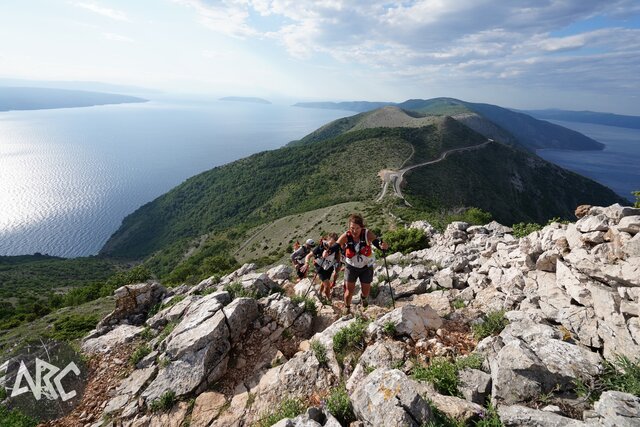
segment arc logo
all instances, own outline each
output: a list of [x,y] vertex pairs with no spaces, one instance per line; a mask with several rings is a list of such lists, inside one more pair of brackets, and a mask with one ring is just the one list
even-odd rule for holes
[[40,422],[60,418],[71,412],[81,402],[89,376],[88,368],[80,354],[66,342],[49,340],[28,344],[7,361],[0,361],[0,387],[6,391],[6,399],[3,403],[9,409],[18,411]]
[[[59,398],[64,401],[71,399],[77,395],[76,390],[66,391],[62,385],[62,381],[68,374],[72,373],[79,377],[81,372],[75,362],[71,362],[62,370],[54,365],[47,362],[39,358],[35,358],[35,379],[32,377],[23,360],[21,360],[15,379],[10,397],[14,398],[30,391],[36,400],[41,400],[43,396],[50,400],[55,400]],[[6,372],[9,366],[9,360],[0,367],[0,373],[4,373],[0,380],[0,384],[6,384]],[[25,381],[27,385],[23,385]]]

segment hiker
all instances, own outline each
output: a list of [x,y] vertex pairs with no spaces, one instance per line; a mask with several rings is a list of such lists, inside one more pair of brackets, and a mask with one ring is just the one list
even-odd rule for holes
[[313,262],[317,274],[321,281],[320,292],[321,297],[325,296],[327,300],[331,301],[331,291],[332,287],[330,282],[332,274],[337,265],[340,260],[340,247],[336,242],[338,237],[337,233],[331,233],[321,239],[319,244],[312,252],[307,255],[306,262],[308,266]]
[[349,217],[349,230],[340,236],[337,243],[343,250],[346,265],[345,272],[345,292],[344,297],[346,312],[350,313],[351,302],[355,288],[355,283],[359,278],[361,286],[361,300],[364,308],[368,307],[368,297],[370,290],[370,286],[373,279],[373,266],[375,259],[371,246],[372,245],[381,250],[385,250],[389,248],[385,242],[381,242],[374,233],[365,228],[362,216],[358,214],[351,214]]
[[298,278],[298,282],[307,276],[308,267],[305,261],[307,255],[308,255],[315,244],[314,239],[307,239],[305,243],[297,249],[291,254],[290,258],[296,271]]

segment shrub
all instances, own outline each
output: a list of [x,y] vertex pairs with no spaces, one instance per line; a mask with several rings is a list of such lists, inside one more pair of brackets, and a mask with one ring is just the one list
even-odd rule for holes
[[592,383],[586,383],[578,379],[575,381],[576,391],[579,396],[586,397],[591,401],[597,400],[602,392],[610,390],[614,390],[629,393],[634,395],[640,397],[640,357],[634,363],[627,356],[618,355],[613,362],[605,361],[603,365],[603,372],[593,379]]
[[134,366],[138,364],[144,357],[151,353],[152,349],[146,344],[142,344],[144,345],[139,346],[131,355],[129,360],[130,364]]
[[166,412],[170,410],[173,406],[175,402],[175,392],[169,390],[163,394],[160,398],[153,401],[150,407],[152,412],[160,412],[158,411]]
[[636,199],[634,205],[635,208],[640,208],[640,191],[633,191],[632,193],[635,197]]
[[539,231],[543,228],[540,224],[534,223],[529,223],[519,222],[521,223],[513,224],[512,228],[513,232],[513,236],[517,238],[521,238],[526,236],[535,231]]
[[462,221],[469,223],[473,225],[483,225],[488,223],[492,221],[492,217],[491,213],[487,212],[475,207],[471,207],[465,211],[462,215]]
[[302,401],[299,399],[293,399],[289,398],[281,402],[276,410],[261,418],[257,424],[258,427],[266,427],[271,426],[281,420],[287,418],[294,418],[304,412],[305,408]]
[[384,239],[389,246],[389,253],[398,252],[407,253],[423,249],[428,247],[428,240],[423,231],[417,229],[399,228],[385,234]]
[[351,422],[356,421],[351,402],[344,383],[343,383],[338,387],[333,389],[331,393],[327,399],[326,406],[329,412],[343,425],[349,425]]
[[480,420],[476,422],[475,427],[504,427],[500,419],[496,409],[490,400],[487,407],[487,408]]
[[315,302],[312,298],[308,297],[305,297],[296,295],[296,296],[291,297],[292,304],[293,303],[297,305],[303,302],[304,304],[304,311],[309,313],[313,316],[317,316],[317,308]]
[[459,299],[455,299],[452,303],[452,307],[457,310],[465,307],[465,303],[463,300]]
[[8,395],[6,389],[4,387],[0,387],[0,401],[2,401],[7,398]]
[[434,357],[428,366],[416,366],[413,371],[413,376],[416,380],[431,382],[439,393],[452,396],[459,396],[458,385],[458,370],[455,364],[446,358],[438,357]]
[[383,324],[382,329],[384,333],[392,337],[396,334],[396,324],[392,321],[388,321]]
[[484,360],[483,356],[477,353],[473,353],[456,359],[456,366],[459,371],[466,368],[475,369],[481,369]]
[[507,319],[504,317],[505,311],[501,309],[501,311],[490,312],[485,315],[480,323],[473,325],[472,328],[475,338],[480,340],[491,335],[494,335],[502,331],[508,323]]
[[235,282],[228,285],[224,286],[224,291],[229,292],[232,300],[238,298],[244,297],[255,298],[259,297],[258,292],[243,287],[241,283]]
[[364,349],[364,333],[367,326],[368,322],[362,318],[357,318],[353,323],[337,332],[333,338],[333,348],[337,359],[341,364],[344,358],[349,351],[360,351]]
[[313,351],[316,358],[321,365],[325,365],[328,361],[327,356],[327,352],[326,348],[320,341],[314,340],[311,343],[310,347],[312,351]]

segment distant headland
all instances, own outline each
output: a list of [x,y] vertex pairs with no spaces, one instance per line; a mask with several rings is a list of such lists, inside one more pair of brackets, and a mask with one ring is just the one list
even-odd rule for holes
[[147,102],[148,100],[132,96],[108,93],[61,89],[30,87],[0,87],[0,111],[23,110],[29,110],[84,107],[102,105],[128,103]]

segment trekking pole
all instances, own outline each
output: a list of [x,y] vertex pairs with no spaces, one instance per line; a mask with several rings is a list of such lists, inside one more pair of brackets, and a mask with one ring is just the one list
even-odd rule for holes
[[393,307],[395,310],[395,302],[393,294],[393,291],[390,283],[387,263],[386,256],[386,251],[384,250],[382,250],[383,257],[385,266],[386,274],[386,279],[389,286]]
[[311,282],[304,295],[303,298],[306,298],[310,290],[314,285],[315,280],[318,274],[318,270],[316,268],[316,271]]

